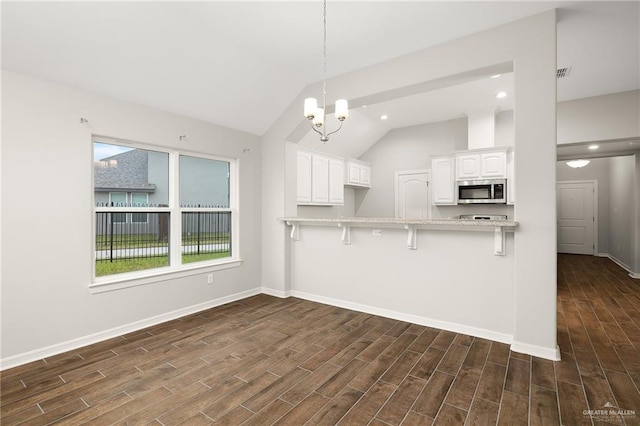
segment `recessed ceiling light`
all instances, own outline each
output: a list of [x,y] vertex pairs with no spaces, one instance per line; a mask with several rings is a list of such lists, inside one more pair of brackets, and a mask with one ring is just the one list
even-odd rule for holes
[[493,79],[501,77],[502,74],[494,74],[496,75],[491,75],[493,76],[489,77]]
[[599,147],[599,145],[594,145],[596,144],[588,146],[588,149],[591,150],[597,150]]
[[384,114],[380,116],[380,119],[383,120],[387,120],[388,118],[389,117],[385,114]]
[[501,99],[501,98],[505,98],[507,95],[507,93],[505,92],[499,92],[496,94],[496,98]]
[[590,160],[584,160],[580,159],[582,160],[577,160],[567,161],[566,163],[569,167],[576,168],[580,168],[585,166],[589,164],[590,162]]

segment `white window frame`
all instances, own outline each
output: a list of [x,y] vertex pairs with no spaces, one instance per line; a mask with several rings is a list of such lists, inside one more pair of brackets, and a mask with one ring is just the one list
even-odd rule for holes
[[[96,277],[95,272],[96,259],[95,248],[96,212],[130,212],[132,207],[97,207],[95,201],[95,193],[92,186],[92,278],[89,287],[92,293],[99,293],[116,290],[199,274],[241,266],[242,260],[240,256],[239,198],[239,174],[238,159],[215,156],[198,152],[170,149],[115,138],[93,135],[91,141],[93,149],[94,142],[116,145],[159,152],[168,154],[168,186],[169,194],[168,207],[146,207],[136,208],[136,213],[159,213],[166,212],[170,214],[169,229],[169,266],[125,273]],[[179,155],[229,162],[229,208],[204,208],[180,207],[179,180]],[[229,257],[211,260],[182,264],[181,248],[182,240],[182,212],[212,212],[218,211],[231,213],[231,252]]]
[[[148,205],[149,195],[149,194],[145,192],[133,191],[128,193],[129,199],[129,204],[134,208],[134,202],[133,198],[134,194],[140,194],[145,195],[146,199],[145,203],[142,204]],[[136,211],[135,213],[130,213],[129,215],[130,223],[133,224],[149,224],[148,213],[146,213],[146,220],[144,221],[134,221],[133,219],[133,215],[138,213],[140,213]],[[144,212],[139,212],[142,213]]]
[[[111,191],[108,193],[109,203],[110,204],[113,202],[112,198],[112,194],[123,194],[125,195],[125,199],[124,203],[126,206],[127,202],[127,192],[123,191]],[[116,224],[120,225],[128,223],[127,218],[128,215],[125,214],[124,219],[124,221],[113,221],[113,216],[111,220],[114,224]]]

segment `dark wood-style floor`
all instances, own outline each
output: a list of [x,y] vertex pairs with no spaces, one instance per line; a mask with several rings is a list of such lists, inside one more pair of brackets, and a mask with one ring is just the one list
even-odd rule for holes
[[297,299],[282,299],[261,295],[3,372],[1,379],[1,424],[6,425],[83,424],[226,424],[233,425],[306,424],[376,425],[483,424],[580,425],[594,422],[585,410],[611,409],[634,410],[594,418],[616,424],[640,424],[640,284],[607,259],[583,256],[559,255],[558,336],[563,359],[559,363],[510,352],[508,345]]

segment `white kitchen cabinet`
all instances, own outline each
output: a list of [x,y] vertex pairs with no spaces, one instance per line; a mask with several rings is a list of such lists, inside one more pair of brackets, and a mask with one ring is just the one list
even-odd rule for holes
[[481,171],[480,158],[480,154],[460,154],[456,156],[456,165],[455,169],[456,173],[456,180],[464,180],[479,179]]
[[455,182],[455,168],[456,164],[455,159],[452,155],[447,157],[438,157],[432,159],[432,205],[456,205]]
[[329,204],[329,159],[330,158],[318,155],[312,155],[312,178],[311,199],[312,203],[321,204]]
[[489,150],[466,151],[456,154],[456,180],[492,179],[507,178],[507,156],[508,148],[497,148]]
[[496,152],[480,153],[481,174],[481,178],[507,178],[507,151],[498,151]]
[[297,204],[302,205],[344,205],[344,160],[305,150],[298,150],[297,155]]
[[344,181],[343,179],[345,162],[341,159],[329,158],[329,203],[333,205],[344,205]]
[[515,205],[515,175],[514,177],[515,152],[510,150],[507,154],[507,204],[511,205]]
[[312,154],[306,151],[298,150],[297,155],[297,204],[306,204],[311,203],[312,191]]
[[346,163],[347,171],[345,178],[345,184],[349,186],[358,187],[370,188],[371,184],[371,168],[370,164],[361,161],[349,159]]

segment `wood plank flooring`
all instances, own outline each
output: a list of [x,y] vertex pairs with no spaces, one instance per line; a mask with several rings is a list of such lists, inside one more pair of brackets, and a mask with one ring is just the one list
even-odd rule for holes
[[[560,254],[558,280],[558,338],[563,361],[553,362],[511,352],[509,345],[297,299],[282,299],[260,295],[2,372],[0,424],[4,425],[88,424],[103,425],[198,425],[202,424],[251,425],[428,425],[432,424],[471,425],[525,425],[640,424],[640,284],[608,259]],[[604,410],[606,415],[585,416],[585,410]],[[609,406],[631,411],[609,414]]]

